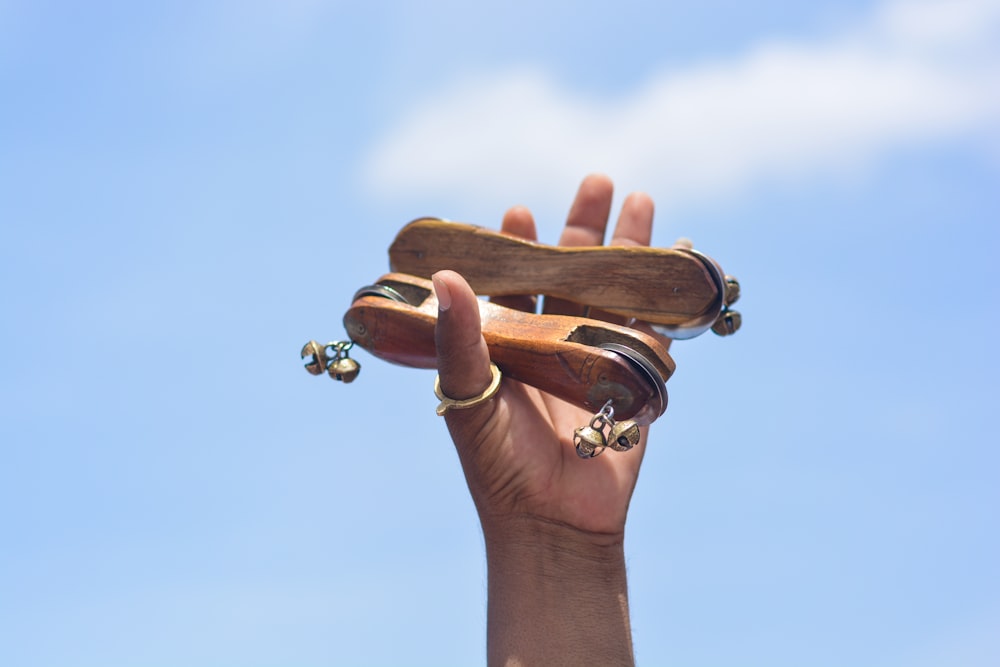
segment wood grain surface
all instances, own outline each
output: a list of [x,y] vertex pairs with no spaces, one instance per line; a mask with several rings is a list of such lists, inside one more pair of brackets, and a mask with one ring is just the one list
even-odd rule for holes
[[[621,354],[600,348],[604,342],[623,345],[645,358],[658,373],[662,382],[667,381],[676,368],[672,359],[657,339],[632,329],[593,320],[566,316],[525,313],[480,300],[483,333],[492,359],[506,376],[552,394],[594,412],[611,398],[618,419],[631,418],[642,413],[648,422],[659,416],[666,406],[659,406],[658,389],[650,383],[647,375]],[[434,335],[438,306],[429,281],[406,275],[390,274],[377,281],[405,294],[412,303],[402,303],[378,296],[362,296],[355,301],[344,317],[344,324],[351,339],[377,357],[409,367],[433,368],[437,365]]]
[[708,270],[700,260],[682,251],[662,248],[604,246],[584,247],[559,247],[530,242],[476,226],[433,219],[419,219],[401,229],[389,250],[391,271],[428,278],[437,270],[450,269],[462,274],[477,294],[493,296],[522,295],[548,295],[617,314],[657,324],[681,325],[719,307],[721,296]]

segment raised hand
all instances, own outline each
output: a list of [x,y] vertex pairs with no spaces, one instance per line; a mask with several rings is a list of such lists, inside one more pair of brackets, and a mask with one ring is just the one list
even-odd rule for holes
[[[579,459],[572,442],[574,429],[589,422],[592,415],[551,395],[506,378],[493,398],[468,409],[449,410],[445,416],[483,526],[489,567],[489,652],[491,664],[503,664],[513,657],[527,664],[629,664],[631,656],[623,550],[626,515],[645,449],[646,429],[638,446],[627,452],[607,452],[598,458]],[[491,382],[489,353],[481,333],[477,298],[459,274],[443,270],[432,277],[440,307],[436,331],[440,390],[448,398],[461,400],[481,395]],[[569,214],[560,242],[564,246],[602,245],[612,203],[613,184],[607,177],[594,175],[583,180]],[[648,195],[636,193],[625,198],[611,241],[611,245],[649,245],[654,205]],[[517,206],[506,213],[501,227],[503,232],[536,241],[534,220],[528,210]],[[549,299],[544,312],[582,316],[580,306]],[[518,297],[495,300],[513,308],[533,309],[532,299]]]

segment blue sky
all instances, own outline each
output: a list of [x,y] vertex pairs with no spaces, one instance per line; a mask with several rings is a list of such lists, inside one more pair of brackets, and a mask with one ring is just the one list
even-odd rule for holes
[[994,423],[1000,203],[1000,4],[990,0],[929,2],[469,3],[234,2],[90,3],[0,1],[0,442],[0,663],[14,665],[468,665],[485,661],[485,563],[476,518],[431,391],[433,373],[388,365],[359,353],[362,376],[348,387],[306,375],[297,356],[306,339],[337,339],[351,293],[387,271],[386,248],[405,221],[427,214],[494,227],[509,204],[534,209],[543,241],[554,242],[577,182],[588,172],[608,172],[624,190],[647,190],[658,203],[656,245],[689,236],[743,283],[744,330],[730,340],[707,336],[675,346],[669,409],[655,426],[632,508],[627,543],[636,649],[640,664],[700,666],[985,666],[1000,663],[1000,457]]

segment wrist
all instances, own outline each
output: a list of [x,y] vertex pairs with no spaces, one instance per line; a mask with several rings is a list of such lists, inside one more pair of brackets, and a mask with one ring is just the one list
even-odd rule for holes
[[499,517],[480,516],[488,555],[521,555],[534,554],[541,564],[551,561],[573,560],[599,567],[615,567],[623,562],[624,531],[606,532],[597,532],[581,529],[562,522],[531,515],[518,514]]
[[489,664],[507,664],[515,656],[524,664],[628,665],[632,663],[626,576],[622,534],[595,534],[562,524],[534,517],[519,516],[483,522],[487,553],[489,590]]

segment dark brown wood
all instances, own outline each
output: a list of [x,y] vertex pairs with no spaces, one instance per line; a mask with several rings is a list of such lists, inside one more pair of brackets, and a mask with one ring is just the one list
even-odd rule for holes
[[[647,375],[621,354],[601,348],[604,343],[623,345],[649,361],[664,383],[676,369],[673,360],[657,339],[632,329],[589,319],[521,312],[480,300],[484,336],[492,358],[504,375],[560,397],[590,411],[597,411],[611,398],[618,419],[631,418],[648,406],[659,401],[657,388],[650,383]],[[377,296],[364,296],[357,299],[345,315],[344,324],[352,340],[379,358],[409,367],[432,368],[436,366],[434,335],[438,305],[429,281],[407,275],[389,274],[378,281],[405,293],[413,305]],[[650,422],[662,413],[664,405],[658,407]]]
[[462,274],[477,294],[493,296],[522,295],[549,295],[655,324],[682,325],[720,306],[722,296],[703,262],[682,251],[661,248],[605,246],[585,247],[560,247],[534,243],[476,226],[433,219],[421,219],[410,223],[400,231],[389,250],[391,271],[428,278],[436,271],[450,269]]

